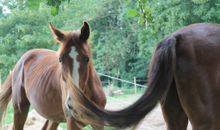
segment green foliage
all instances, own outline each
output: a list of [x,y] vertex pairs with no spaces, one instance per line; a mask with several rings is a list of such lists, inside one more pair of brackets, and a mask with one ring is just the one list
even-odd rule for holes
[[[3,79],[24,52],[32,48],[43,48],[56,49],[58,45],[55,45],[47,26],[49,22],[53,22],[58,27],[64,30],[77,29],[81,26],[83,21],[86,20],[90,23],[92,29],[91,40],[93,51],[94,64],[98,72],[109,74],[115,76],[132,81],[134,76],[145,81],[148,65],[156,44],[165,36],[183,26],[194,23],[201,22],[219,23],[220,19],[220,2],[217,0],[149,0],[127,0],[123,1],[119,0],[50,0],[28,0],[24,3],[23,0],[18,0],[14,3],[8,1],[2,3],[10,8],[12,13],[8,16],[0,15],[0,72],[3,76]],[[56,16],[51,16],[51,14]]]
[[4,126],[6,124],[8,124],[13,122],[13,114],[14,116],[13,112],[13,108],[12,103],[9,103],[6,113],[6,115],[4,115],[8,118],[3,118],[3,122]]
[[[149,60],[154,50],[154,46],[165,36],[181,27],[194,23],[204,22],[219,23],[220,21],[219,13],[220,9],[219,6],[220,1],[214,0],[165,0],[167,1],[161,0],[152,0],[154,1],[146,0],[139,0],[135,2],[133,0],[133,5],[136,5],[136,7],[128,6],[126,7],[135,10],[139,11],[138,19],[140,24],[145,25],[145,27],[141,28],[136,35],[138,38],[137,45],[139,50],[137,55],[142,58],[136,62],[136,67],[135,72],[139,72],[144,73],[140,71],[145,67],[146,67],[150,60]],[[147,60],[147,64],[143,62],[145,60]]]
[[6,75],[13,66],[24,52],[32,48],[51,48],[55,45],[51,44],[52,39],[48,37],[49,33],[47,25],[47,16],[49,15],[41,15],[37,12],[33,11],[32,12],[26,11],[22,11],[22,14],[19,10],[19,12],[15,12],[6,18],[1,20],[0,25],[0,38],[1,42],[0,47],[0,69],[1,67],[0,73],[2,73],[4,78]]
[[102,3],[97,6],[88,7],[88,5],[96,4],[98,0],[87,0],[83,5],[81,0],[76,0],[65,5],[64,5],[66,9],[69,6],[73,7],[61,12],[53,18],[50,14],[50,10],[46,4],[40,6],[39,10],[35,11],[33,10],[29,10],[29,8],[21,10],[14,9],[10,15],[1,18],[0,23],[0,73],[3,80],[19,59],[27,50],[35,48],[46,48],[56,50],[58,46],[55,44],[54,40],[51,35],[48,27],[48,23],[51,22],[55,24],[58,27],[64,30],[69,30],[78,29],[82,24],[85,19],[92,19],[93,17],[97,17],[96,12],[102,7]]
[[60,9],[64,9],[63,6],[66,2],[70,3],[70,0],[10,0],[4,1],[5,0],[1,1],[0,2],[1,3],[5,5],[3,6],[7,6],[10,9],[19,9],[17,10],[25,9],[27,7],[31,10],[38,10],[42,4],[46,4],[46,5],[51,8],[50,9],[51,15],[55,16],[56,15],[59,13]]
[[40,5],[41,0],[28,0],[27,2],[27,6],[32,9],[38,9]]
[[[137,24],[139,19],[134,17],[138,15],[136,10],[131,10],[126,6],[135,6],[132,2],[128,1],[124,3],[116,0],[114,0],[105,4],[105,8],[103,8],[107,11],[100,12],[99,16],[105,16],[103,17],[99,17],[91,21],[91,24],[95,30],[93,38],[93,54],[95,61],[95,65],[99,72],[106,73],[111,75],[120,77],[124,79],[133,80],[134,76],[142,77],[146,76],[146,63],[147,59],[140,62],[145,64],[145,68],[136,65],[143,58],[138,56],[139,49],[137,43],[139,43],[138,38],[140,31],[144,26]],[[140,73],[136,71],[136,66],[143,71]]]

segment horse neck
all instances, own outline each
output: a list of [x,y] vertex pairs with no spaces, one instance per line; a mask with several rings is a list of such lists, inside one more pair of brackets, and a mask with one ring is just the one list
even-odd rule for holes
[[58,68],[54,70],[56,70],[54,73],[54,77],[55,79],[54,80],[55,84],[59,85],[60,87],[63,81],[62,72],[62,66],[60,64],[56,67]]

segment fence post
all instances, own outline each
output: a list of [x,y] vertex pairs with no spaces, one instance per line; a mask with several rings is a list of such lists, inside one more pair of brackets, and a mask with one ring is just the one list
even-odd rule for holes
[[113,96],[113,84],[109,79],[108,81],[108,85],[109,83],[108,88],[108,94],[109,96]]
[[134,77],[134,92],[136,95],[137,91],[137,86],[136,81],[136,77]]

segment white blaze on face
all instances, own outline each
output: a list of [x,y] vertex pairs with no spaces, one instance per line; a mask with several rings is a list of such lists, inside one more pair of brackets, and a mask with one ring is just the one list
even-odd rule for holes
[[[71,53],[70,51],[69,55],[72,59],[73,60],[72,71],[72,78],[74,82],[74,83],[78,88],[79,86],[79,62],[77,60],[78,52],[77,52],[75,47],[73,47],[75,46],[71,47]],[[67,91],[67,96],[65,104],[66,108],[67,108],[68,116],[75,115],[73,112],[73,105],[74,107],[73,103],[74,103],[71,98],[71,94],[68,92]]]
[[77,60],[78,52],[77,52],[75,47],[73,47],[75,46],[71,47],[71,51],[69,55],[73,60],[72,76],[74,82],[77,87],[79,87],[79,62]]

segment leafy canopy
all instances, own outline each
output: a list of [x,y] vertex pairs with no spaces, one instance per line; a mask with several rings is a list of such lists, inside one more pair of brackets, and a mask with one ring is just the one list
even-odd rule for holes
[[[77,29],[81,26],[84,20],[88,21],[92,29],[91,43],[93,55],[94,64],[98,72],[120,77],[129,80],[133,80],[133,77],[137,77],[139,82],[145,81],[148,65],[156,44],[165,36],[181,27],[194,23],[203,22],[220,23],[220,1],[218,0],[134,0],[38,0],[6,0],[0,3],[0,72],[3,76],[1,77],[5,78],[9,71],[17,61],[22,54],[28,50],[34,48],[46,48],[56,50],[57,46],[52,38],[48,28],[48,23],[50,22],[55,23],[56,26],[64,30]],[[2,9],[6,7],[10,8],[11,13],[5,16]]]

